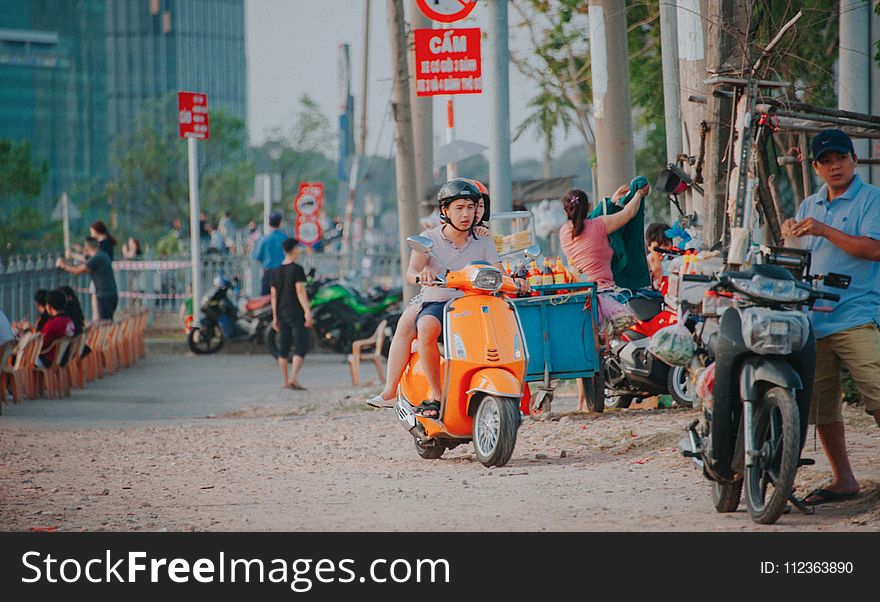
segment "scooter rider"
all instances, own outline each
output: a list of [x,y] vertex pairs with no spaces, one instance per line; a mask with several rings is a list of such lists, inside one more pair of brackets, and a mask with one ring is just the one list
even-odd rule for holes
[[[417,338],[416,321],[422,306],[422,298],[417,303],[411,304],[404,312],[399,321],[392,340],[388,358],[385,387],[382,392],[367,400],[368,405],[378,408],[389,408],[394,406],[397,387],[410,355],[411,342]],[[438,195],[442,224],[431,230],[440,230],[447,226],[448,220],[443,214],[443,198],[447,187],[458,187],[452,182],[470,182],[476,187],[482,197],[477,203],[475,221],[472,231],[474,240],[488,236],[489,232],[485,225],[488,221],[490,200],[488,189],[480,181],[460,179],[451,181],[440,190]],[[527,282],[521,279],[517,285],[527,288]],[[425,260],[425,255],[419,254],[421,258]]]
[[460,291],[434,286],[434,282],[438,274],[444,274],[446,269],[459,270],[474,261],[486,261],[501,270],[501,263],[493,242],[488,238],[474,238],[471,233],[475,218],[476,205],[481,199],[481,192],[472,181],[458,177],[444,184],[438,193],[439,210],[442,226],[424,231],[420,234],[434,242],[433,255],[412,252],[406,277],[412,282],[421,284],[423,304],[416,319],[416,327],[420,358],[431,390],[429,398],[418,407],[422,415],[433,418],[439,416],[441,392],[440,359],[437,343],[442,330],[444,304],[449,300],[463,295]]

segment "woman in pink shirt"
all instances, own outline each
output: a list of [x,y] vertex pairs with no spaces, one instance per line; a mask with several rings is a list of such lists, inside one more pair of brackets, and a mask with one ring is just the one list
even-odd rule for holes
[[[642,200],[649,193],[649,185],[637,190],[633,199],[620,211],[611,215],[601,215],[593,219],[588,218],[590,211],[588,197],[584,191],[577,189],[569,191],[562,199],[565,211],[569,221],[561,227],[559,233],[560,245],[569,262],[590,280],[596,282],[599,289],[613,288],[615,284],[611,266],[613,251],[609,243],[608,236],[628,223],[636,214]],[[587,399],[583,379],[578,378],[578,412],[588,412]],[[621,185],[612,197],[612,202],[616,203],[629,192],[629,185]],[[619,305],[616,301],[603,299],[604,295],[599,297],[600,307],[604,304]]]
[[[628,223],[636,214],[642,200],[649,193],[649,185],[637,190],[634,198],[620,211],[611,215],[601,215],[593,219],[589,219],[590,208],[588,198],[584,191],[577,189],[569,191],[562,199],[564,209],[569,221],[560,228],[559,234],[560,244],[569,262],[590,280],[596,282],[599,288],[614,287],[614,281],[611,265],[613,253],[608,240],[608,236]],[[612,202],[616,203],[629,192],[629,185],[621,185],[612,197]]]

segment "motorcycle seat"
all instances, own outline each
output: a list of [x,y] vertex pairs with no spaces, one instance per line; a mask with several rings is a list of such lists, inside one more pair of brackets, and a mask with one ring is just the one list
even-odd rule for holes
[[245,310],[249,312],[252,311],[258,310],[270,304],[271,302],[271,295],[262,296],[248,299],[245,305]]
[[632,297],[627,303],[628,307],[633,311],[638,319],[643,322],[649,321],[657,315],[663,310],[664,302],[662,297],[640,297]]

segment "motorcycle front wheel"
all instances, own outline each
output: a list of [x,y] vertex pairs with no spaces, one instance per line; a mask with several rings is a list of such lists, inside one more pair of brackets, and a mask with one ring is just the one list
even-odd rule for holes
[[795,401],[787,390],[777,387],[768,390],[756,405],[753,420],[753,444],[756,456],[752,465],[745,468],[746,505],[753,521],[762,524],[772,524],[781,516],[792,493],[800,452],[800,422],[798,409]]
[[190,350],[197,355],[207,355],[216,353],[223,346],[224,340],[221,332],[218,326],[213,323],[206,323],[201,325],[197,328],[193,328],[187,335],[187,342]]
[[477,459],[487,467],[496,466],[503,466],[511,457],[516,441],[517,431],[520,421],[519,403],[515,399],[486,395],[481,400],[473,420],[473,442]]

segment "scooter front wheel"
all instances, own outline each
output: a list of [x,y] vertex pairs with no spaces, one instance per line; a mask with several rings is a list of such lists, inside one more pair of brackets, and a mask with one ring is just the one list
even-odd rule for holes
[[791,495],[800,454],[800,421],[797,405],[789,392],[779,387],[775,387],[768,390],[756,405],[753,420],[753,445],[755,453],[752,466],[745,466],[746,505],[753,521],[762,524],[772,524],[780,517]]
[[512,454],[515,445],[517,432],[520,422],[520,415],[518,402],[511,398],[486,395],[481,399],[473,421],[473,442],[477,459],[487,467],[496,466],[500,467],[507,463]]
[[224,340],[221,332],[216,324],[207,323],[192,329],[187,336],[187,342],[190,350],[194,353],[200,355],[206,355],[216,353],[223,346]]
[[713,494],[713,503],[717,512],[722,513],[728,513],[735,512],[739,505],[742,493],[743,479],[732,482],[712,482]]

